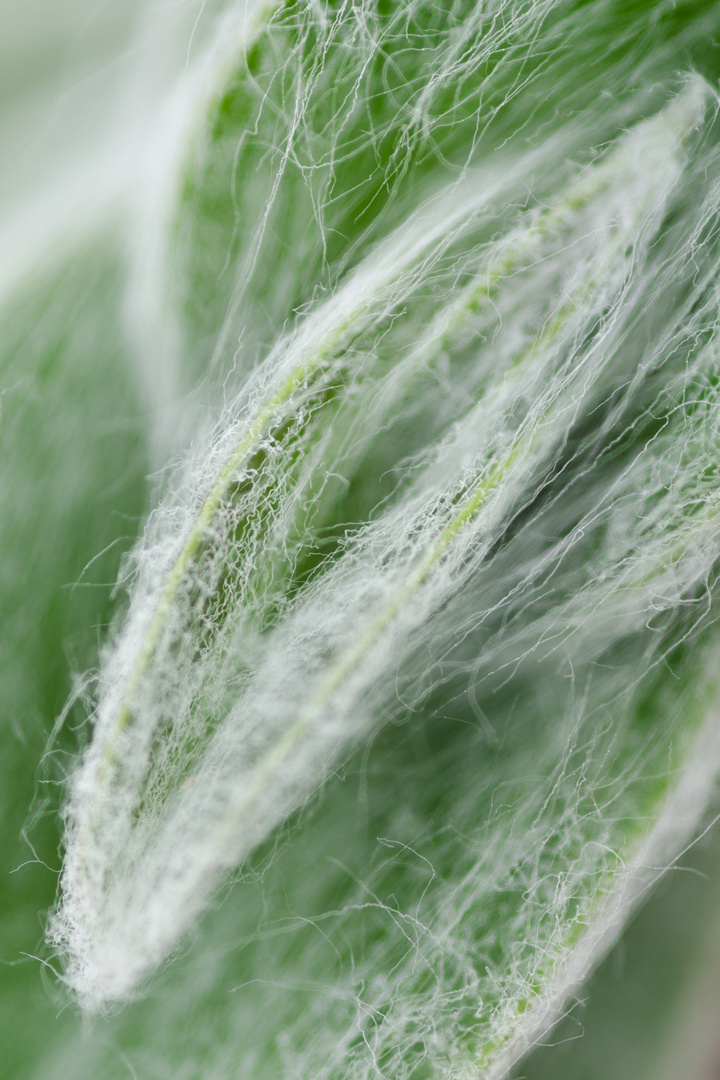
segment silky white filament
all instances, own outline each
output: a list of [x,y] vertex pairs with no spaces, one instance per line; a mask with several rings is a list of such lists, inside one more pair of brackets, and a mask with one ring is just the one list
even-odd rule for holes
[[[240,861],[315,788],[344,747],[367,731],[410,653],[439,632],[433,612],[462,610],[470,577],[479,585],[510,514],[536,495],[577,419],[617,378],[618,349],[636,310],[637,281],[667,201],[683,170],[686,142],[702,121],[706,90],[697,79],[662,114],[639,125],[567,189],[554,206],[532,215],[508,237],[465,250],[461,247],[493,189],[474,176],[426,206],[363,262],[342,286],[275,348],[229,411],[212,443],[198,452],[190,485],[201,497],[187,505],[172,500],[161,510],[141,559],[137,591],[125,627],[105,668],[93,742],[74,784],[58,934],[71,954],[69,981],[91,1006],[126,994],[175,946],[207,902],[221,870]],[[446,355],[445,433],[399,472],[395,496],[371,524],[348,531],[334,560],[287,601],[281,591],[296,570],[315,516],[322,518],[327,476],[356,469],[369,440],[362,423],[381,424],[413,394],[412,409],[432,408],[437,391],[434,369]],[[647,551],[626,532],[603,559],[603,574],[581,586],[562,617],[567,630],[613,606],[630,607],[630,623],[641,624],[668,589],[662,578],[673,567],[672,598],[682,595],[706,574],[715,549],[704,544],[715,519],[714,500]],[[388,365],[397,314],[432,278],[435,290],[460,258],[466,284],[423,325],[422,311],[415,316],[414,340]],[[615,482],[611,505],[621,507],[646,467],[641,453]],[[484,668],[505,663],[506,637],[477,658]],[[457,365],[462,384],[455,388],[453,352],[475,349],[473,370]],[[717,348],[711,340],[694,360],[699,372],[714,365]],[[573,534],[544,563],[572,558]],[[513,588],[528,589],[538,566]],[[552,623],[537,636],[539,643],[553,635]],[[643,477],[655,500],[655,477]],[[664,358],[648,356],[645,371]]]
[[[111,1039],[141,1076],[310,1080],[499,1080],[563,1006],[647,887],[695,829],[719,771],[716,611],[720,508],[720,164],[716,89],[691,67],[718,33],[718,13],[666,8],[654,22],[610,0],[457,0],[446,6],[430,0],[220,0],[146,13],[136,92],[141,101],[164,57],[175,75],[151,140],[146,119],[96,179],[98,218],[112,215],[130,253],[125,307],[159,480],[154,509],[121,575],[128,597],[103,649],[90,712],[91,737],[67,780],[64,865],[47,936],[70,993],[85,1013],[111,1014]],[[38,1077],[116,1075],[97,1039],[101,1018],[83,1046],[50,1056]],[[66,234],[51,206],[52,243]],[[76,184],[65,205],[78,208],[85,189]]]

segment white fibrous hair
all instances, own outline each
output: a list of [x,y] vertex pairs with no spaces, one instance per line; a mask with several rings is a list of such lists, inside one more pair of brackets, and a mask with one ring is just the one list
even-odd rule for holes
[[[69,783],[65,863],[50,936],[65,958],[65,981],[90,1012],[132,998],[194,928],[230,872],[241,876],[218,918],[243,945],[233,1037],[212,1076],[346,1078],[500,1076],[588,970],[650,879],[649,865],[671,860],[697,821],[716,774],[713,581],[720,551],[718,214],[720,206],[715,92],[698,73],[592,108],[595,73],[565,118],[545,92],[567,70],[546,65],[538,42],[562,42],[574,7],[565,3],[384,6],[365,2],[248,6],[222,24],[221,41],[204,61],[206,128],[199,128],[197,101],[173,154],[175,216],[137,271],[153,298],[143,300],[143,322],[173,320],[173,334],[149,333],[148,349],[164,340],[177,387],[194,386],[195,437],[170,476],[132,559],[128,609],[102,659],[91,742]],[[513,100],[533,94],[528,132],[513,130]],[[286,879],[298,884],[285,916],[272,915]]]

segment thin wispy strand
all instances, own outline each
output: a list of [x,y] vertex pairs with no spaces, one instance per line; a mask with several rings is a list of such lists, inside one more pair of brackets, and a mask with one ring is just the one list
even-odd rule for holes
[[657,23],[647,48],[644,12],[566,3],[392,4],[364,3],[278,4],[231,10],[216,41],[175,96],[169,171],[148,181],[148,207],[170,200],[137,259],[126,312],[142,321],[141,342],[171,374],[158,394],[158,431],[168,423],[166,388],[195,388],[183,401],[194,437],[166,472],[158,503],[124,573],[129,605],[104,652],[93,710],[93,738],[69,780],[61,892],[49,932],[71,991],[91,1013],[134,999],[195,929],[231,873],[241,877],[211,926],[237,941],[231,1039],[213,1051],[213,1076],[341,1078],[500,1076],[578,983],[649,881],[648,864],[672,859],[700,816],[717,771],[714,603],[720,509],[718,393],[720,154],[715,86],[686,65],[711,16]]

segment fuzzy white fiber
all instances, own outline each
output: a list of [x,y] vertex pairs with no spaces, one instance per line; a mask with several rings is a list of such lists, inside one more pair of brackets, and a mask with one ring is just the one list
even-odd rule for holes
[[[500,1077],[563,1004],[653,876],[648,867],[671,861],[698,821],[717,772],[714,577],[720,554],[719,267],[720,160],[716,91],[699,73],[664,75],[671,46],[640,63],[637,88],[594,100],[605,74],[591,75],[564,116],[554,99],[580,80],[562,43],[581,39],[583,10],[568,2],[427,4],[339,3],[254,4],[224,12],[217,39],[185,72],[167,106],[165,137],[148,157],[137,188],[145,197],[126,312],[134,322],[157,407],[156,454],[183,410],[187,419],[158,501],[124,574],[130,600],[101,661],[90,744],[69,780],[61,895],[49,929],[71,991],[89,1013],[132,1000],[195,929],[230,872],[241,877],[196,949],[202,980],[219,980],[222,933],[242,942],[229,1038],[203,1064],[205,1078]],[[590,20],[610,36],[614,6],[602,1]],[[607,70],[628,73],[640,46]]]

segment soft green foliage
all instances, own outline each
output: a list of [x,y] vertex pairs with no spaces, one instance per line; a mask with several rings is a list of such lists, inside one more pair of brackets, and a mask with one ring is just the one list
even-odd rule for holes
[[673,1080],[706,1080],[717,1072],[718,1054],[715,1013],[720,955],[720,924],[718,918],[718,833],[711,833],[687,852],[679,865],[673,868],[577,997],[581,1000],[568,1002],[562,1022],[514,1072],[515,1080],[561,1080],[581,1077],[585,1080]]
[[[106,240],[77,252],[9,307],[3,409],[22,390],[3,465],[3,602],[19,619],[2,666],[3,701],[20,732],[55,730],[53,749],[17,751],[14,836],[29,812],[35,762],[40,800],[73,738],[56,723],[72,672],[97,662],[82,631],[107,618],[107,593],[82,588],[134,533],[141,465],[120,312],[131,328],[144,400],[155,402],[147,439],[164,468],[154,509],[122,575],[128,595],[100,652],[74,759],[66,767],[64,866],[44,952],[72,997],[36,1077],[177,1077],[334,1080],[500,1077],[552,1021],[652,880],[698,824],[720,763],[714,654],[720,496],[717,59],[720,14],[706,5],[559,1],[297,3],[227,4],[214,42],[184,73],[163,114],[165,138],[144,153],[124,227],[137,237],[128,285]],[[74,1032],[76,1002],[95,1017],[84,1038]],[[24,383],[37,364],[38,405]],[[57,478],[45,460],[63,446]]]
[[[53,719],[62,713],[76,677],[75,693],[85,694],[83,672],[97,660],[97,645],[110,616],[110,594],[121,554],[132,543],[143,506],[144,455],[141,423],[118,318],[117,299],[121,278],[117,240],[110,235],[25,281],[2,307],[2,417],[0,425],[0,503],[2,507],[2,550],[0,588],[3,629],[0,651],[2,781],[1,812],[4,883],[0,892],[2,959],[20,966],[4,970],[0,981],[3,1022],[3,1076],[23,1075],[38,1052],[55,1009],[38,984],[37,963],[26,956],[37,953],[42,908],[50,904],[56,887],[58,788],[68,755],[77,747],[77,736],[65,731],[48,745]],[[68,715],[75,728],[83,716],[77,704]]]
[[[195,377],[208,363],[248,365],[303,307],[327,295],[377,240],[386,236],[429,194],[478,166],[502,177],[503,195],[493,197],[491,234],[510,222],[528,197],[541,204],[569,172],[568,156],[584,155],[640,115],[656,110],[674,80],[694,62],[709,67],[716,21],[704,4],[535,2],[478,4],[469,0],[441,6],[431,2],[349,4],[336,0],[319,6],[302,3],[251,3],[228,38],[246,42],[239,64],[234,52],[217,64],[220,74],[208,86],[209,115],[178,190],[178,256],[171,259],[174,290],[183,309],[183,348]],[[544,145],[552,166],[521,163],[528,149]],[[242,334],[242,352],[237,356],[236,335]]]

